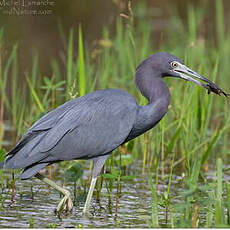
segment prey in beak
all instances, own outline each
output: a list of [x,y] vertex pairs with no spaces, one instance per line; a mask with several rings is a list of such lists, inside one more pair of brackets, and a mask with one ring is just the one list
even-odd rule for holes
[[[172,68],[173,76],[176,76],[185,80],[187,80],[195,83],[199,85],[208,90],[208,94],[210,94],[212,92],[219,95],[223,94],[227,98],[230,94],[225,93],[223,90],[214,83],[206,78],[202,76],[190,69],[186,66],[176,61],[174,61],[170,63]],[[200,80],[205,82],[208,84],[204,84],[199,81],[197,81]],[[197,80],[195,79],[199,79]]]

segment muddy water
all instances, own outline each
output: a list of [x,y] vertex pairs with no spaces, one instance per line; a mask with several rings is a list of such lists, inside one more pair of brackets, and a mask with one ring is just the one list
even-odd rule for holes
[[[53,213],[60,199],[59,193],[51,189],[35,178],[30,180],[24,181],[17,180],[16,185],[15,203],[11,204],[11,196],[8,195],[3,208],[0,212],[0,227],[28,227],[30,218],[32,217],[34,222],[34,227],[44,228],[54,223],[55,223],[57,227],[111,227],[149,227],[148,223],[151,219],[152,205],[151,192],[146,179],[141,176],[141,161],[135,165],[131,166],[130,171],[132,174],[139,175],[132,181],[126,181],[121,183],[121,194],[119,201],[117,220],[114,220],[115,215],[116,185],[115,182],[112,194],[111,210],[109,209],[108,204],[107,190],[105,184],[103,186],[100,203],[96,202],[96,195],[93,196],[91,211],[91,217],[86,217],[82,216],[84,201],[80,201],[75,205],[71,214],[65,215],[60,219]],[[160,222],[165,225],[164,209],[163,208],[159,210]],[[158,189],[160,194],[167,190],[167,184],[160,184]],[[70,190],[73,196],[73,184],[67,184],[66,188]],[[61,173],[55,180],[58,184],[62,184]],[[84,172],[84,178],[87,179],[89,172],[87,169]],[[177,191],[174,191],[174,199],[177,199],[175,194],[179,191],[177,187]],[[31,193],[31,186],[33,191],[33,199]],[[4,198],[6,195],[6,191],[4,191]],[[87,168],[88,164],[86,162],[85,166]],[[179,175],[176,179],[180,180]],[[6,174],[10,177],[11,177],[11,174]],[[22,191],[22,195],[20,195],[20,190]]]
[[[118,213],[116,221],[115,219],[116,187],[116,182],[114,185],[111,197],[111,206],[109,209],[108,195],[105,184],[103,186],[100,202],[100,205],[96,200],[96,195],[94,194],[92,202],[92,206],[90,210],[92,216],[88,217],[82,216],[84,201],[76,202],[72,212],[67,215],[62,215],[61,219],[56,216],[54,211],[60,199],[59,193],[51,189],[35,178],[25,181],[16,180],[16,187],[15,202],[11,205],[11,189],[8,196],[6,188],[2,193],[3,197],[7,197],[5,202],[2,210],[0,210],[0,228],[23,227],[29,227],[30,218],[33,218],[33,225],[37,228],[43,228],[51,226],[53,224],[57,227],[105,227],[109,228],[116,227],[150,227],[152,208],[152,194],[146,178],[141,175],[141,160],[130,166],[129,172],[136,177],[131,181],[124,181],[121,185],[121,194],[119,200]],[[171,189],[171,207],[183,201],[182,193],[183,189],[182,184],[183,179],[179,173],[173,175]],[[165,209],[158,204],[158,212],[159,224],[163,227],[172,226],[166,223],[165,214]],[[159,179],[158,194],[158,198],[167,192],[167,181],[164,182]],[[63,183],[62,177],[63,175],[61,171],[56,171],[58,176],[53,179],[59,184]],[[85,162],[84,178],[86,182],[89,173],[88,168],[89,164]],[[210,172],[205,176],[209,180],[214,180],[215,174]],[[65,184],[65,187],[70,190],[73,198],[73,184]],[[206,214],[200,216],[200,224],[204,226]],[[227,181],[230,179],[229,171],[228,174],[224,174],[224,180]],[[3,174],[11,178],[11,173]],[[31,191],[31,187],[33,191],[33,197]]]

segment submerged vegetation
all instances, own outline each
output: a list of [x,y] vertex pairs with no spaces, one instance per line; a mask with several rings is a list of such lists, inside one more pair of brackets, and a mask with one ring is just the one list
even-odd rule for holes
[[[63,51],[61,57],[51,60],[52,76],[43,76],[39,71],[39,58],[43,58],[41,53],[34,55],[33,67],[26,69],[22,85],[19,79],[18,52],[17,43],[5,53],[4,46],[4,28],[0,29],[0,162],[4,159],[6,152],[3,148],[3,141],[6,137],[6,124],[3,118],[7,118],[15,129],[10,136],[11,145],[15,144],[26,130],[38,119],[47,112],[55,108],[66,101],[93,91],[97,89],[110,88],[120,88],[126,90],[135,97],[139,104],[143,105],[147,102],[136,89],[134,85],[134,76],[136,65],[145,58],[156,52],[165,51],[172,53],[184,60],[186,65],[215,82],[228,92],[230,88],[228,75],[230,48],[230,32],[225,29],[222,0],[216,2],[216,13],[215,36],[206,37],[202,32],[204,20],[207,15],[205,5],[198,10],[191,5],[187,10],[187,22],[183,23],[174,11],[169,25],[157,45],[152,38],[150,20],[143,17],[148,10],[145,5],[139,5],[132,10],[130,5],[128,15],[123,14],[117,18],[115,33],[111,34],[107,27],[103,28],[102,39],[93,47],[88,47],[84,40],[84,27],[72,28],[67,36],[63,33],[60,24],[60,36],[63,40]],[[112,211],[107,211],[113,213],[116,221],[119,210],[119,197],[122,192],[121,183],[134,179],[135,175],[129,173],[128,167],[136,160],[142,160],[142,175],[152,194],[152,212],[146,226],[153,227],[230,227],[230,185],[222,174],[229,174],[230,135],[230,123],[229,102],[224,98],[211,94],[209,95],[196,85],[173,79],[165,79],[170,89],[171,95],[171,101],[168,113],[156,128],[116,150],[106,163],[105,172],[97,182],[96,199],[100,200],[102,186],[106,187],[109,203],[112,196],[116,196],[116,203],[112,203]],[[81,165],[83,161],[77,162],[62,162],[57,166],[65,170],[65,180],[71,182],[74,187],[74,195],[87,189],[88,181],[83,180]],[[0,210],[9,208],[3,205],[6,199],[14,200],[14,184],[17,179],[8,177],[0,169]],[[176,203],[171,193],[172,181],[176,175],[181,175],[180,188],[180,200]],[[159,220],[159,207],[163,208],[165,216],[164,220]],[[159,180],[166,185],[163,192],[158,191]],[[30,227],[34,226],[33,219],[28,217]],[[78,40],[78,47],[75,46],[74,40]],[[212,177],[206,177],[212,171]]]

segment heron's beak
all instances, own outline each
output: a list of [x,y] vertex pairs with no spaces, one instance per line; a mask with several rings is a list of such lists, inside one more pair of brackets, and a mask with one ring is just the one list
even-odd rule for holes
[[[186,66],[182,64],[178,63],[177,62],[178,66],[172,70],[174,72],[178,74],[180,78],[193,82],[207,89],[209,93],[212,92],[213,92],[219,95],[222,93],[223,94],[226,96],[229,96],[225,92],[214,83],[208,79],[200,75]],[[204,84],[197,80],[195,79],[198,79],[207,83],[208,84]]]

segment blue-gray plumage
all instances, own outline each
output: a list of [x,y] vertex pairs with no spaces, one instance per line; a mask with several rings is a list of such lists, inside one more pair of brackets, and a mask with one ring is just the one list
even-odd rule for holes
[[[50,112],[37,121],[26,133],[14,148],[8,154],[4,167],[14,169],[23,168],[24,170],[21,175],[21,179],[27,179],[34,176],[44,181],[62,192],[65,196],[58,206],[59,211],[65,204],[67,209],[72,209],[72,203],[67,191],[55,185],[39,174],[39,171],[46,166],[59,161],[79,159],[93,159],[94,165],[92,182],[85,206],[83,212],[88,212],[89,204],[96,179],[105,161],[112,151],[124,143],[142,134],[153,127],[160,121],[167,111],[170,100],[170,94],[167,85],[163,82],[162,77],[168,76],[180,78],[194,82],[210,90],[210,88],[219,89],[214,83],[192,71],[187,67],[176,57],[167,53],[157,53],[144,60],[137,68],[135,77],[136,85],[143,95],[148,99],[149,103],[145,106],[139,106],[134,98],[128,93],[119,89],[115,89],[99,90],[76,99],[69,101]],[[187,74],[209,83],[209,87],[204,85]]]
[[20,179],[27,179],[34,175],[33,167],[37,167],[40,163],[41,168],[53,162],[65,160],[84,159],[88,159],[107,154],[122,144],[129,134],[133,126],[137,111],[137,105],[135,100],[127,92],[117,89],[111,89],[107,90],[99,90],[68,102],[47,114],[39,120],[30,128],[22,139],[15,148],[8,154],[13,157],[6,160],[6,168],[25,168]]

